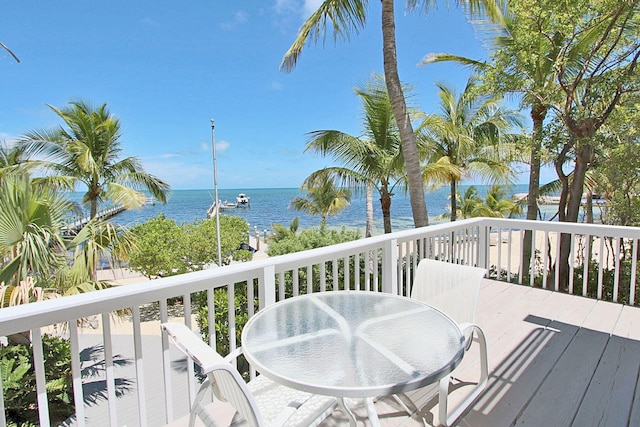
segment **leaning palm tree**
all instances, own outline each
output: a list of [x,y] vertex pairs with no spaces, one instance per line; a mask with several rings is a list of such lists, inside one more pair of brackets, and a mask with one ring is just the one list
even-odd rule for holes
[[[398,71],[396,48],[394,0],[382,0],[381,18],[383,39],[383,56],[385,80],[395,118],[398,125],[404,156],[410,199],[415,227],[428,226],[428,215],[426,205],[417,143]],[[315,43],[325,39],[327,28],[332,28],[334,39],[348,40],[351,32],[357,32],[365,26],[368,0],[324,0],[317,9],[304,23],[300,29],[296,39],[286,53],[281,64],[281,70],[290,71],[294,68],[301,53],[308,41]],[[487,16],[496,21],[501,21],[503,0],[459,0],[473,18]],[[407,0],[407,7],[412,10],[429,7],[436,2],[428,1]]]
[[350,204],[351,199],[351,195],[348,189],[337,187],[330,174],[319,171],[307,178],[300,189],[306,190],[305,197],[295,197],[291,202],[290,206],[295,209],[306,213],[310,215],[317,215],[321,216],[321,228],[326,227],[326,218],[330,215],[337,215]]
[[140,190],[147,190],[160,202],[166,203],[169,184],[154,176],[145,172],[138,158],[134,157],[119,158],[122,151],[119,119],[110,114],[105,104],[95,108],[83,101],[71,101],[69,107],[61,109],[49,106],[63,121],[65,125],[52,130],[38,130],[27,133],[19,140],[29,158],[40,159],[39,165],[50,174],[68,178],[87,187],[82,202],[90,206],[90,218],[95,218],[100,202],[111,201],[127,208],[143,207],[146,197]]
[[[451,220],[455,222],[457,215],[457,185],[464,177],[477,176],[492,182],[509,182],[512,171],[510,165],[514,148],[512,144],[506,144],[509,130],[519,124],[518,117],[515,113],[500,107],[499,101],[495,96],[483,94],[479,89],[474,78],[470,78],[463,92],[459,95],[451,88],[442,83],[438,83],[440,102],[440,113],[426,117],[424,124],[421,128],[430,142],[431,163],[449,164],[452,168],[445,181],[450,185],[451,213]],[[434,181],[442,180],[443,174],[425,177]]]
[[356,94],[361,98],[363,106],[362,123],[364,135],[357,137],[335,130],[322,130],[311,132],[309,141],[305,150],[331,157],[343,165],[322,169],[330,173],[348,187],[364,188],[370,186],[379,192],[385,233],[391,233],[391,217],[390,213],[393,191],[397,184],[405,183],[403,148],[384,80],[381,76],[374,75],[371,81],[356,89]]

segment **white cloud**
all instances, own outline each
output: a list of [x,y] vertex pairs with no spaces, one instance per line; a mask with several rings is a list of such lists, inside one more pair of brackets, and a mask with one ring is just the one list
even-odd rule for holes
[[248,14],[242,10],[237,10],[233,15],[233,19],[227,22],[221,23],[220,27],[226,30],[231,30],[247,22],[248,18]]
[[272,81],[271,85],[271,89],[277,91],[282,90],[283,86],[280,82],[274,81]]
[[12,147],[15,143],[17,141],[17,137],[4,133],[0,132],[0,141],[1,143],[5,143],[8,147]]
[[226,151],[230,146],[230,143],[226,141],[222,140],[216,142],[216,150],[222,152]]
[[236,12],[235,12],[234,16],[237,23],[243,23],[247,21],[247,13],[241,10]]
[[277,13],[288,13],[293,11],[297,9],[298,8],[299,0],[276,0],[275,5],[275,9]]
[[149,162],[144,162],[144,167],[146,171],[166,181],[170,182],[174,189],[195,188],[206,188],[209,181],[211,180],[212,172],[210,168],[181,162],[164,162],[160,163],[151,161]]
[[306,19],[314,12],[318,9],[321,4],[322,4],[323,0],[304,0],[303,11],[302,9],[303,18]]
[[276,0],[274,8],[277,13],[280,14],[294,15],[298,18],[306,19],[322,4],[323,0]]

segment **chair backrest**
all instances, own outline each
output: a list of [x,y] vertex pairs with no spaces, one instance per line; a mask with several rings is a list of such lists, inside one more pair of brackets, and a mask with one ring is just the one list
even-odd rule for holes
[[204,373],[208,375],[209,385],[217,398],[230,403],[243,418],[247,421],[250,426],[259,427],[262,419],[259,409],[254,397],[237,369],[233,366],[187,327],[186,325],[174,322],[168,322],[161,325],[175,343],[176,347],[188,356],[201,367]]
[[458,324],[475,322],[475,313],[481,282],[486,273],[485,269],[476,267],[449,263],[430,259],[423,259],[419,263],[415,274],[410,297],[424,302],[440,310],[450,316]]

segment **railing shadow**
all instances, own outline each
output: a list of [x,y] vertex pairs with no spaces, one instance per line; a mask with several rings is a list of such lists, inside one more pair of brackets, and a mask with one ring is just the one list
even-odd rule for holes
[[634,391],[637,386],[640,363],[637,357],[640,347],[639,341],[532,315],[522,320],[539,326],[528,333],[490,373],[489,383],[485,391],[459,423],[459,426],[536,425],[546,419],[545,425],[582,425],[590,419],[589,423],[616,418],[620,423],[605,422],[599,425],[627,425],[632,412]]

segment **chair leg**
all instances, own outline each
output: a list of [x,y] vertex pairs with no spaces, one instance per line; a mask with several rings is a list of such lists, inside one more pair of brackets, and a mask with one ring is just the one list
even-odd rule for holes
[[[217,427],[217,423],[209,415],[205,408],[208,404],[213,402],[213,392],[209,384],[209,380],[207,378],[202,384],[196,395],[192,405],[189,420],[189,427],[194,427],[195,425],[196,418],[198,418],[208,427]],[[209,402],[205,401],[205,396],[209,396]]]
[[439,418],[440,424],[447,426],[451,424],[448,423],[447,411],[448,413],[448,393],[450,378],[447,376],[439,381]]
[[397,394],[394,394],[390,396],[395,400],[395,402],[399,404],[403,410],[406,411],[407,414],[411,416],[412,415],[414,411],[411,410],[405,403]]
[[450,414],[447,414],[447,402],[449,381],[448,377],[443,385],[444,379],[440,381],[440,392],[439,401],[440,409],[439,411],[440,423],[446,426],[452,425],[483,391],[488,383],[488,363],[486,339],[482,330],[477,325],[472,325],[474,336],[474,341],[478,342],[480,349],[480,379],[469,395],[452,410]]

